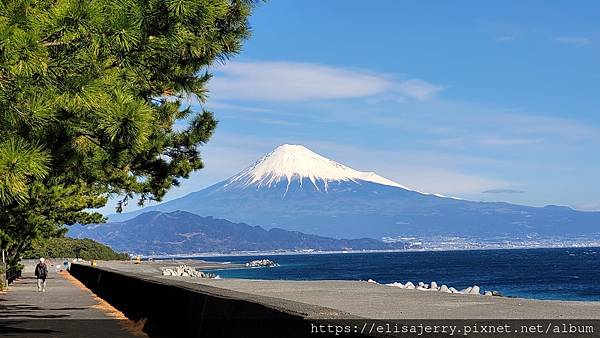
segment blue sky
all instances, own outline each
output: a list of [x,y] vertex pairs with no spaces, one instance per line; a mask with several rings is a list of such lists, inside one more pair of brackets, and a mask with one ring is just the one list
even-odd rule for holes
[[210,85],[211,95],[206,107],[213,110],[220,122],[215,138],[202,149],[206,167],[167,195],[170,200],[227,178],[282,143],[302,144],[323,155],[359,170],[372,171],[417,190],[485,201],[505,201],[530,205],[560,204],[584,210],[600,210],[600,66],[600,3],[592,1],[504,1],[495,3],[475,1],[359,1],[273,0],[258,7],[251,20],[254,33],[241,54],[225,66],[214,68],[215,76]]

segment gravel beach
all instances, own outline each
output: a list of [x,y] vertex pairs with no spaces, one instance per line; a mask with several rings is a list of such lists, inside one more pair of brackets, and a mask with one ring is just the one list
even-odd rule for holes
[[451,294],[432,291],[408,290],[395,287],[359,281],[301,281],[197,278],[168,276],[161,276],[160,267],[173,266],[184,264],[207,270],[218,268],[241,268],[239,264],[226,264],[193,260],[143,262],[137,265],[130,262],[98,262],[98,266],[106,267],[124,272],[130,272],[182,282],[205,285],[235,292],[239,294],[251,294],[253,299],[264,297],[269,298],[269,302],[280,300],[284,307],[291,302],[329,308],[358,317],[376,319],[600,319],[600,302],[534,300],[530,299],[475,295]]

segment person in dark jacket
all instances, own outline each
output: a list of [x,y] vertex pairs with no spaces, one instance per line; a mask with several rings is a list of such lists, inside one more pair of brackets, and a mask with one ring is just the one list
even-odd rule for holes
[[46,289],[46,280],[48,273],[48,269],[44,258],[40,258],[39,262],[36,266],[35,271],[35,275],[37,279],[38,292],[40,291],[45,293]]

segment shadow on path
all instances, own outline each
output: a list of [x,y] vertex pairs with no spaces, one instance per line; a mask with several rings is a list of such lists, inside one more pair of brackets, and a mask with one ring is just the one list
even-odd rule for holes
[[98,308],[98,302],[89,290],[78,287],[59,274],[51,270],[47,279],[46,292],[37,292],[37,279],[30,275],[25,275],[11,284],[7,292],[0,295],[0,337],[76,337],[107,338],[136,337],[132,333],[126,330],[127,321],[109,316]]

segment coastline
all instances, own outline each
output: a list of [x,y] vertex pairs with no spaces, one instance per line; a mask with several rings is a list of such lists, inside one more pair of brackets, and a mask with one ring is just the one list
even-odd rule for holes
[[[172,285],[182,286],[188,289],[199,288],[205,292],[221,295],[235,295],[236,298],[261,304],[266,303],[285,310],[289,305],[301,313],[311,313],[302,309],[325,308],[335,310],[327,313],[338,313],[356,317],[374,319],[550,319],[600,319],[600,302],[584,301],[541,300],[513,297],[501,297],[466,294],[449,294],[440,292],[409,290],[361,281],[322,280],[318,281],[265,280],[245,279],[213,279],[150,275],[141,271],[124,270],[116,266],[99,268],[138,278],[159,281]],[[329,314],[312,313],[314,317],[328,318]]]
[[[420,282],[427,284],[435,280],[438,286],[445,285],[461,291],[477,284],[482,294],[486,291],[499,293],[505,296],[526,299],[600,302],[598,285],[588,282],[597,278],[596,270],[599,266],[600,248],[586,248],[564,248],[509,250],[470,250],[402,252],[355,252],[337,253],[314,252],[310,254],[284,253],[278,252],[279,255],[260,254],[218,255],[175,259],[171,258],[142,261],[141,265],[128,264],[132,272],[139,271],[149,265],[166,267],[184,264],[218,275],[221,279],[312,281],[325,280],[365,281],[372,280],[384,285],[400,285],[411,281],[415,286]],[[274,268],[255,268],[244,266],[249,261],[264,258],[270,259],[281,265]],[[160,274],[159,270],[154,268],[153,273]],[[535,283],[531,278],[535,275]]]

